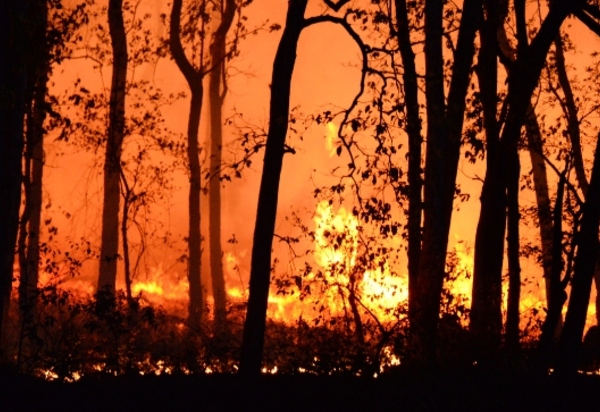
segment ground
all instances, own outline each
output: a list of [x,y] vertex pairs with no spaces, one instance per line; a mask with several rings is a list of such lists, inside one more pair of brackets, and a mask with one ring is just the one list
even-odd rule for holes
[[3,372],[0,378],[0,409],[4,411],[33,411],[38,410],[67,411],[172,411],[176,410],[217,411],[289,411],[293,410],[340,411],[390,410],[423,411],[504,411],[537,410],[552,411],[586,409],[594,410],[600,399],[600,376],[579,376],[567,382],[550,377],[516,374],[498,374],[474,370],[460,371],[453,370],[426,374],[405,371],[375,379],[345,377],[287,376],[262,376],[257,379],[246,379],[230,375],[182,376],[135,376],[86,378],[71,384],[44,381]]

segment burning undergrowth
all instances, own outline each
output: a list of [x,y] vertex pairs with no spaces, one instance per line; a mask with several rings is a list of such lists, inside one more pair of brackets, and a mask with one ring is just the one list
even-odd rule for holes
[[[49,277],[28,302],[18,302],[15,282],[15,297],[10,315],[10,330],[4,343],[4,358],[20,372],[48,379],[71,382],[87,376],[235,373],[238,369],[247,296],[247,291],[231,282],[227,284],[228,305],[225,325],[217,325],[212,315],[212,297],[206,298],[202,327],[191,327],[186,316],[188,283],[185,279],[158,266],[132,284],[132,298],[120,290],[115,296],[105,293],[92,294],[93,286],[80,275],[66,277],[57,272]],[[316,205],[311,228],[302,225],[299,237],[282,239],[290,248],[295,247],[294,257],[285,268],[275,262],[268,312],[263,373],[330,375],[375,376],[411,357],[408,330],[408,278],[395,270],[402,258],[402,253],[360,222],[356,214],[340,206],[336,209],[331,202],[323,201]],[[454,364],[470,364],[467,327],[470,305],[471,276],[473,263],[470,247],[458,241],[448,259],[440,322],[440,360]],[[225,253],[225,268],[229,278],[241,279],[238,259],[234,254]],[[531,315],[522,333],[535,341],[537,320]]]

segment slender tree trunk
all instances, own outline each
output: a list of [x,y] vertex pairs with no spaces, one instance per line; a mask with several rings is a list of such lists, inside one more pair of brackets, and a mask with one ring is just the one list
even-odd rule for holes
[[[527,111],[525,125],[528,151],[530,155],[536,200],[542,252],[542,263],[545,283],[546,299],[550,300],[552,286],[551,284],[553,265],[553,230],[552,209],[550,201],[546,168],[543,153],[543,141],[535,110],[531,104]],[[498,25],[498,36],[499,46],[504,56],[502,60],[505,68],[509,74],[516,57],[516,50],[513,50],[507,37],[504,25]],[[504,21],[508,12],[508,0],[501,1],[500,13],[501,17],[499,21]],[[562,314],[554,336],[558,337],[559,331],[562,327]]]
[[204,75],[202,68],[198,70],[191,64],[185,55],[181,42],[180,33],[180,25],[182,5],[182,0],[174,0],[171,12],[169,45],[171,53],[179,69],[185,77],[191,92],[191,98],[187,129],[187,158],[190,176],[190,184],[188,196],[188,208],[189,212],[188,229],[188,271],[189,293],[188,320],[190,326],[197,328],[201,326],[204,315],[204,302],[201,281],[201,235],[200,231],[201,219],[200,205],[201,183],[201,172],[199,156],[200,152],[198,138],[203,100],[203,87],[202,82]]
[[471,312],[471,332],[492,351],[500,345],[501,323],[501,275],[504,244],[506,201],[506,177],[503,169],[511,157],[517,153],[517,145],[533,91],[536,86],[550,46],[556,36],[563,21],[582,2],[573,2],[561,1],[553,5],[536,36],[529,46],[521,38],[527,34],[517,34],[520,38],[517,58],[513,64],[508,81],[508,93],[506,100],[508,109],[500,143],[497,159],[487,168],[481,196],[481,213],[477,229],[474,270],[474,291]]
[[114,294],[116,285],[119,238],[120,180],[122,146],[125,130],[125,111],[126,81],[128,57],[127,42],[122,12],[123,0],[109,0],[108,17],[109,29],[113,54],[113,66],[109,112],[109,121],[104,166],[104,181],[102,227],[102,235],[98,284],[98,291],[105,290]]
[[427,115],[428,119],[424,189],[423,226],[422,245],[416,291],[413,321],[410,328],[415,338],[415,352],[417,362],[428,363],[435,363],[441,293],[444,279],[447,249],[464,117],[466,92],[469,84],[474,51],[474,40],[481,3],[475,0],[465,0],[454,60],[447,105],[444,96],[444,60],[442,54],[442,30],[443,2],[428,0],[425,7],[425,29],[426,33],[425,50]]
[[509,279],[507,306],[506,333],[506,346],[513,354],[520,348],[520,330],[519,326],[520,316],[520,308],[519,310],[521,284],[520,249],[519,226],[520,220],[519,199],[520,159],[517,151],[509,161],[508,169],[507,200],[507,251]]
[[419,112],[418,89],[415,56],[410,39],[410,30],[406,0],[395,0],[397,28],[397,39],[403,66],[402,76],[404,89],[406,126],[409,144],[408,165],[409,202],[408,211],[408,253],[409,297],[409,320],[414,319],[415,308],[421,246],[422,194],[423,187],[421,161],[422,155],[422,138],[421,133],[422,125]]
[[[566,69],[562,38],[558,36],[555,42],[556,48],[556,67],[559,83],[563,91],[565,100],[564,107],[566,110],[567,123],[573,158],[573,163],[578,184],[585,196],[587,193],[589,184],[585,172],[581,142],[580,124],[576,101],[571,86]],[[598,263],[597,261],[594,277],[596,289],[596,306],[600,308],[600,254]],[[596,323],[600,325],[600,311],[596,311]]]
[[[552,292],[552,287],[553,254],[552,250],[553,246],[553,230],[552,211],[549,194],[546,168],[543,153],[543,144],[538,122],[533,107],[530,107],[525,125],[527,134],[527,141],[532,167],[533,179],[537,205],[537,212],[540,231],[542,254],[542,261],[547,304],[549,308]],[[555,330],[551,333],[556,339],[559,335],[562,328],[562,313],[561,313]]]
[[24,142],[23,135],[23,123],[25,112],[25,106],[27,74],[26,57],[27,47],[25,40],[28,15],[25,2],[15,1],[2,1],[0,5],[0,148],[0,192],[2,196],[0,203],[0,269],[0,345],[4,335],[12,285],[15,245],[17,236],[21,198],[21,161]]
[[210,149],[209,217],[209,242],[212,288],[214,303],[214,312],[215,332],[220,333],[226,329],[226,291],[222,260],[221,219],[221,165],[223,137],[223,127],[222,110],[227,88],[225,73],[226,64],[225,60],[226,54],[226,36],[232,24],[234,15],[237,9],[236,0],[227,0],[227,2],[221,0],[221,21],[215,33],[210,47],[212,66],[209,85],[211,142]]
[[600,136],[598,137],[591,178],[582,215],[581,228],[576,240],[577,252],[566,319],[560,341],[558,362],[556,370],[558,374],[571,375],[576,374],[590,296],[592,281],[597,259],[600,212]]
[[122,183],[124,190],[121,226],[122,247],[123,251],[124,274],[126,290],[126,297],[130,308],[133,304],[132,285],[131,269],[128,235],[128,225],[130,202],[132,193],[123,174],[121,174]]
[[45,1],[36,2],[36,16],[39,12],[39,33],[34,34],[39,44],[39,56],[34,57],[35,67],[31,75],[32,99],[28,103],[26,126],[24,191],[25,199],[25,204],[20,224],[18,246],[20,269],[19,299],[22,310],[29,307],[32,299],[37,290],[40,257],[39,242],[41,226],[42,194],[42,186],[44,162],[44,125],[47,109],[46,105],[47,85],[50,71],[49,52],[46,43],[46,26],[48,18],[48,7]]
[[263,352],[271,267],[271,251],[277,208],[280,181],[285,142],[288,126],[291,84],[292,74],[294,69],[298,42],[303,26],[307,0],[290,0],[286,20],[286,25],[276,53],[272,76],[269,126],[259,196],[253,244],[248,307],[244,326],[240,373],[247,375],[256,375],[260,374]]

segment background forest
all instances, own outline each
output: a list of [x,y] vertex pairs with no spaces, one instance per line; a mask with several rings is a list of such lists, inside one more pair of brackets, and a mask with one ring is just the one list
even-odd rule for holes
[[1,364],[27,374],[71,382],[91,374],[262,373],[375,376],[397,367],[422,368],[474,365],[568,375],[600,368],[600,335],[596,309],[599,283],[600,158],[596,155],[599,135],[600,6],[596,0],[475,0],[453,1],[358,0],[172,0],[26,0],[0,4],[0,306]]

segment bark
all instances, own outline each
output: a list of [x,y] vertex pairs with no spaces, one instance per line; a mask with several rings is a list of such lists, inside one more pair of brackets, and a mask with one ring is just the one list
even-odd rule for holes
[[5,322],[8,311],[12,283],[15,246],[17,236],[21,195],[21,161],[24,142],[23,135],[27,75],[26,58],[26,22],[28,18],[25,2],[13,1],[0,2],[0,148],[0,192],[2,196],[0,203],[0,271],[0,339],[5,335]]
[[416,292],[421,246],[422,194],[423,187],[421,162],[422,152],[422,123],[419,113],[418,86],[414,52],[410,40],[410,30],[406,0],[395,0],[397,28],[396,34],[403,66],[402,78],[403,82],[405,103],[406,128],[409,149],[408,158],[408,182],[409,186],[408,227],[408,252],[409,300],[409,320],[414,318],[417,290]]
[[104,164],[104,179],[101,250],[97,291],[105,290],[114,294],[116,285],[119,238],[120,181],[122,145],[125,131],[125,114],[126,80],[128,59],[127,42],[122,12],[123,0],[109,0],[108,15],[108,20],[113,56],[113,67],[109,108],[109,121]]
[[201,183],[201,171],[200,166],[198,137],[203,99],[203,87],[202,82],[204,75],[202,68],[198,70],[193,66],[185,55],[181,41],[180,32],[180,27],[182,0],[174,0],[171,12],[170,23],[170,33],[169,44],[171,53],[179,69],[185,77],[191,92],[190,108],[188,117],[187,134],[187,158],[190,176],[190,184],[188,196],[188,205],[189,213],[187,242],[188,246],[188,271],[189,293],[188,322],[192,327],[197,328],[201,326],[204,310],[204,304],[201,280],[201,235],[200,230],[201,218],[200,205]]
[[47,87],[50,71],[50,59],[46,36],[46,27],[48,19],[48,5],[43,0],[35,3],[36,20],[40,22],[36,30],[32,32],[36,42],[39,46],[32,61],[33,68],[30,73],[30,95],[27,102],[25,156],[24,162],[25,170],[23,182],[24,186],[25,205],[21,218],[18,241],[18,248],[20,272],[19,293],[19,301],[22,310],[27,310],[31,304],[31,299],[36,295],[39,273],[39,265],[40,259],[39,240],[41,227],[42,187],[44,160],[44,124],[47,110],[46,103]]
[[598,228],[600,221],[600,158],[599,153],[600,137],[597,143],[589,188],[583,210],[580,232],[577,237],[577,254],[575,258],[575,263],[567,314],[559,347],[559,355],[556,372],[563,375],[574,375],[577,371],[578,364],[590,295],[592,281],[597,259],[598,243]]
[[272,245],[278,200],[280,178],[288,124],[292,73],[295,65],[297,47],[300,34],[303,28],[307,0],[290,0],[286,20],[286,24],[279,44],[274,62],[272,75],[269,126],[263,168],[259,193],[257,213],[253,242],[248,307],[244,327],[240,369],[240,373],[247,375],[256,375],[260,374],[264,344],[264,338],[270,281]]
[[500,345],[501,321],[501,275],[504,244],[506,191],[507,182],[504,170],[509,159],[517,153],[517,145],[533,91],[536,86],[550,46],[557,35],[562,23],[567,16],[584,2],[574,2],[560,1],[552,6],[540,29],[530,45],[519,45],[516,59],[512,66],[508,80],[508,93],[506,98],[507,112],[496,159],[486,171],[481,198],[481,213],[477,229],[474,270],[474,293],[471,314],[472,323],[471,332],[487,345],[487,350],[493,350]]
[[210,47],[212,66],[209,85],[210,113],[210,133],[211,138],[210,153],[209,213],[209,242],[212,288],[214,303],[214,314],[215,330],[218,334],[226,329],[226,291],[222,260],[221,219],[221,174],[223,130],[222,109],[227,87],[225,76],[226,38],[238,6],[235,0],[221,1],[221,21],[215,33]]
[[425,12],[425,30],[426,98],[428,122],[424,187],[423,227],[422,244],[415,300],[415,316],[411,326],[415,339],[416,362],[429,363],[435,362],[441,293],[444,279],[447,248],[464,118],[466,93],[470,79],[470,75],[474,52],[474,41],[481,2],[474,0],[465,0],[460,26],[447,102],[445,102],[442,45],[442,2],[426,1]]

